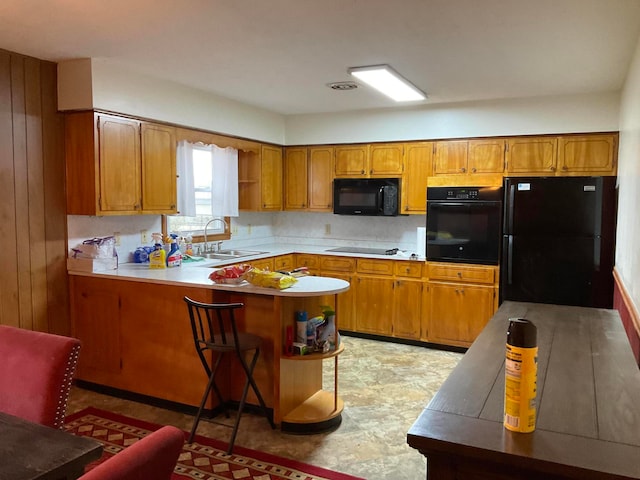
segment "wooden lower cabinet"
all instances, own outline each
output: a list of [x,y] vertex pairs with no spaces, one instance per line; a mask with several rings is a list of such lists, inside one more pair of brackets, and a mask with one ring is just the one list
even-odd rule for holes
[[355,321],[356,331],[360,332],[380,335],[391,336],[392,332],[392,327],[394,281],[392,277],[387,278],[358,274],[355,283]]
[[72,335],[80,339],[82,343],[77,372],[77,379],[188,405],[198,405],[207,379],[193,346],[193,339],[186,306],[183,300],[184,295],[199,301],[211,301],[211,290],[89,277],[70,275]]
[[429,287],[430,324],[429,337],[431,342],[450,345],[468,346],[472,343],[494,313],[494,295],[495,291],[493,287],[482,286],[467,284],[452,284],[436,282],[430,282]]
[[499,272],[497,266],[489,266],[445,263],[433,263],[427,264],[428,286],[428,294],[424,296],[428,304],[428,314],[426,319],[427,341],[435,343],[465,347],[469,347],[498,308],[498,282]]
[[421,335],[422,301],[423,280],[413,280],[412,279],[396,279],[394,284],[393,321],[392,325],[394,337],[419,340]]

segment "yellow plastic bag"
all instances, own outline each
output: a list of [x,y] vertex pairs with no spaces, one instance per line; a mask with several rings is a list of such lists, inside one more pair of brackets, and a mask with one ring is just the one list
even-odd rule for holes
[[283,274],[278,272],[274,272],[266,271],[254,268],[247,272],[245,278],[252,285],[269,288],[285,289],[290,287],[297,282],[297,279],[292,276]]

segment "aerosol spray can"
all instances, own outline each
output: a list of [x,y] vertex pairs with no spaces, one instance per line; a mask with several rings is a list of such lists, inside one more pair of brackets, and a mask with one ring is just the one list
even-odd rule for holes
[[505,375],[504,422],[504,427],[512,431],[526,433],[534,431],[536,422],[537,365],[537,330],[534,324],[526,319],[515,318],[509,320],[506,348]]

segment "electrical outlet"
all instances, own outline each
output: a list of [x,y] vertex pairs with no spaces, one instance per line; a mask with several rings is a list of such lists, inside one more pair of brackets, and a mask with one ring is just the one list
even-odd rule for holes
[[116,246],[120,246],[121,244],[121,236],[120,232],[114,232],[113,237],[114,235],[115,241]]
[[247,226],[247,234],[250,235],[251,235],[252,227],[251,223],[250,225],[249,223]]
[[149,243],[148,232],[147,230],[142,230],[140,231],[141,237],[141,242],[143,245]]
[[326,235],[330,235],[331,233],[331,224],[325,224],[325,233]]
[[232,235],[236,235],[238,232],[238,227],[236,225],[232,225],[231,228],[231,233]]

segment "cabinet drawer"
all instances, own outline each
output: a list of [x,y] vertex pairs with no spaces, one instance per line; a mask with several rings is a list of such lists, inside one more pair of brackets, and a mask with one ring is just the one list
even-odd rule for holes
[[309,254],[296,254],[296,267],[306,266],[310,269],[319,269],[319,259],[317,255]]
[[368,273],[382,275],[393,275],[393,261],[387,260],[381,260],[365,258],[359,258],[357,261],[357,271],[360,273]]
[[274,266],[275,270],[282,270],[289,271],[294,268],[294,260],[293,255],[282,255],[274,258]]
[[420,278],[422,275],[422,262],[406,261],[396,261],[394,267],[394,272],[396,276],[410,277],[415,278]]
[[493,284],[495,277],[495,268],[488,266],[466,266],[443,264],[428,264],[428,274],[430,280],[438,280],[464,282],[476,283]]
[[356,265],[356,259],[347,257],[342,257],[320,256],[320,266],[321,270],[327,271],[346,272],[354,272]]

